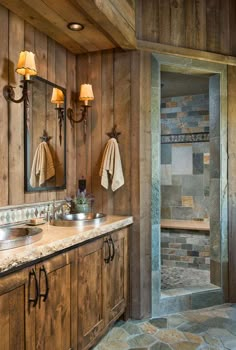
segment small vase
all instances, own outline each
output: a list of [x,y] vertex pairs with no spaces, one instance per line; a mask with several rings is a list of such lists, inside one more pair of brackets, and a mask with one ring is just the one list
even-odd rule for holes
[[81,213],[86,213],[90,212],[90,208],[89,204],[76,204],[75,208],[76,212]]

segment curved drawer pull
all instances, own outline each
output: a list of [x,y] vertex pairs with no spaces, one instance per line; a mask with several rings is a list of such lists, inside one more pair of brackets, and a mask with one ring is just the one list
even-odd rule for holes
[[113,239],[110,237],[109,240],[109,246],[111,244],[112,249],[112,253],[110,257],[110,261],[112,261],[114,259],[115,253],[115,248]]
[[108,245],[108,249],[109,253],[108,257],[105,257],[104,260],[107,265],[110,261],[111,255],[111,253],[109,241],[110,240],[106,239],[105,238],[104,245],[107,244]]
[[[48,278],[46,270],[43,264],[40,268],[39,275],[39,292],[40,290],[39,296],[42,297],[44,302],[46,301],[48,297],[49,287],[48,282]],[[44,274],[45,282],[45,293],[41,293],[41,278],[42,273]]]
[[[28,292],[28,301],[29,303],[33,303],[33,307],[35,307],[38,301],[39,294],[39,290],[38,283],[35,271],[33,268],[29,273],[29,277]],[[33,298],[31,298],[31,283],[33,277],[35,284],[35,297]]]

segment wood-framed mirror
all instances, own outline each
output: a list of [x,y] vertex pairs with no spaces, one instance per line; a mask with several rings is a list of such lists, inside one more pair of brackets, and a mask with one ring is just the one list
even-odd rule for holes
[[[60,190],[66,188],[66,124],[65,120],[66,102],[66,90],[62,87],[37,76],[32,78],[32,83],[29,88],[29,108],[27,112],[27,105],[25,102],[24,115],[24,133],[25,167],[25,192],[29,192],[55,190]],[[61,100],[56,105],[55,95],[52,97],[56,89],[60,96]]]

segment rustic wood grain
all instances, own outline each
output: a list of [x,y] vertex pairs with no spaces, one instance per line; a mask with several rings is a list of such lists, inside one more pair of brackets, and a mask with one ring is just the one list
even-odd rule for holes
[[[18,204],[24,202],[24,145],[24,126],[23,103],[9,103],[9,176],[9,204]],[[10,12],[9,17],[9,83],[14,86],[18,87],[14,90],[18,99],[22,94],[22,90],[19,86],[22,76],[16,73],[14,68],[18,61],[20,51],[21,51],[24,46],[24,22],[18,17]]]
[[98,53],[94,53],[91,57],[91,66],[90,81],[92,85],[95,98],[92,102],[91,125],[91,135],[87,135],[92,139],[91,152],[91,167],[92,165],[91,174],[93,175],[91,178],[91,192],[96,193],[96,197],[94,203],[94,212],[102,212],[102,190],[100,182],[99,171],[101,163],[102,155],[101,151],[102,149],[102,120],[103,116],[101,112],[102,110],[102,73],[101,66],[102,62],[101,57],[101,52]]
[[[76,132],[77,137],[76,138],[76,191],[78,188],[78,180],[84,178],[88,181],[87,160],[89,156],[86,142],[84,142],[84,138],[83,123],[79,123],[74,125]],[[73,97],[76,102],[77,108],[74,109],[74,117],[77,121],[79,119],[80,111],[79,102],[78,104],[80,89],[80,85],[85,83],[89,83],[88,78],[88,54],[85,54],[77,56],[76,61],[76,90],[73,95]],[[92,116],[89,114],[89,118]]]
[[122,215],[126,215],[131,212],[130,203],[131,199],[130,196],[131,178],[130,173],[131,175],[130,140],[130,102],[131,98],[130,93],[130,54],[126,52],[122,52],[118,50],[115,52],[114,63],[114,121],[118,129],[122,134],[119,140],[119,146],[124,178],[124,185],[114,192],[114,213]]
[[25,349],[28,350],[34,348],[34,340],[35,339],[31,338],[32,342],[28,348],[29,343],[25,339],[26,335],[30,340],[30,333],[31,327],[28,321],[28,315],[25,307],[28,303],[27,304],[28,281],[28,277],[29,269],[27,268],[21,271],[1,278],[0,285],[0,312],[1,316],[0,320],[1,332],[1,337],[0,350],[6,350],[17,349],[21,350]]
[[[65,115],[66,121],[66,163],[66,167],[67,189],[67,195],[74,195],[75,190],[77,185],[76,168],[77,161],[76,150],[76,127],[72,128],[69,121]],[[67,108],[69,107],[76,111],[76,100],[71,96],[74,96],[76,89],[76,83],[75,79],[76,73],[76,59],[74,55],[68,52],[67,53]]]
[[103,270],[104,266],[103,255],[103,239],[100,239],[79,248],[78,249],[78,336],[79,348],[88,348],[89,343],[93,342],[103,329],[105,325],[105,318],[103,304]]
[[[113,100],[114,82],[113,70],[114,68],[113,53],[110,49],[109,51],[103,51],[102,54],[102,100],[101,123],[101,133],[102,133],[101,137],[102,141],[101,150],[101,155],[103,152],[106,144],[109,139],[106,133],[111,131],[114,124],[114,98]],[[112,192],[110,188],[107,190],[102,187],[102,210],[104,213],[111,214],[113,213],[113,196]],[[101,180],[99,176],[99,184]]]
[[[0,186],[1,190],[0,195],[0,204],[4,206],[8,204],[8,149],[8,109],[7,102],[1,93],[0,98],[0,130],[1,128],[0,139],[1,148],[0,157]],[[1,92],[8,83],[8,68],[9,64],[8,59],[8,36],[5,34],[8,33],[8,11],[4,7],[0,6],[0,40],[1,44],[0,57],[0,69],[2,73],[0,77],[0,86]]]

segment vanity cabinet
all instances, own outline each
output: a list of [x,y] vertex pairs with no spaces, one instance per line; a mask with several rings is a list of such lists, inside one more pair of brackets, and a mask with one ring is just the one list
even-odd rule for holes
[[87,244],[78,248],[77,252],[78,258],[78,334],[79,350],[89,349],[101,335],[105,332],[109,325],[119,318],[125,312],[127,304],[128,268],[127,239],[128,233],[128,229],[124,228],[95,241]]
[[69,252],[53,257],[31,267],[6,276],[0,279],[0,323],[1,335],[0,350],[31,350],[35,349],[40,350],[47,350],[52,349],[63,350],[76,349],[76,328],[72,320],[76,318],[74,304],[76,300],[76,274],[75,267],[74,252]]
[[29,342],[27,341],[25,348],[25,339],[30,341],[31,327],[32,325],[29,319],[28,306],[28,287],[30,268],[26,268],[18,272],[0,278],[0,334],[1,332],[0,341],[0,350],[21,350],[30,349]]
[[85,243],[78,247],[71,247],[69,251],[61,253],[17,272],[4,276],[0,278],[0,350],[85,350],[90,348],[121,315],[125,313],[127,306],[128,272],[128,227],[108,233],[104,236]]

